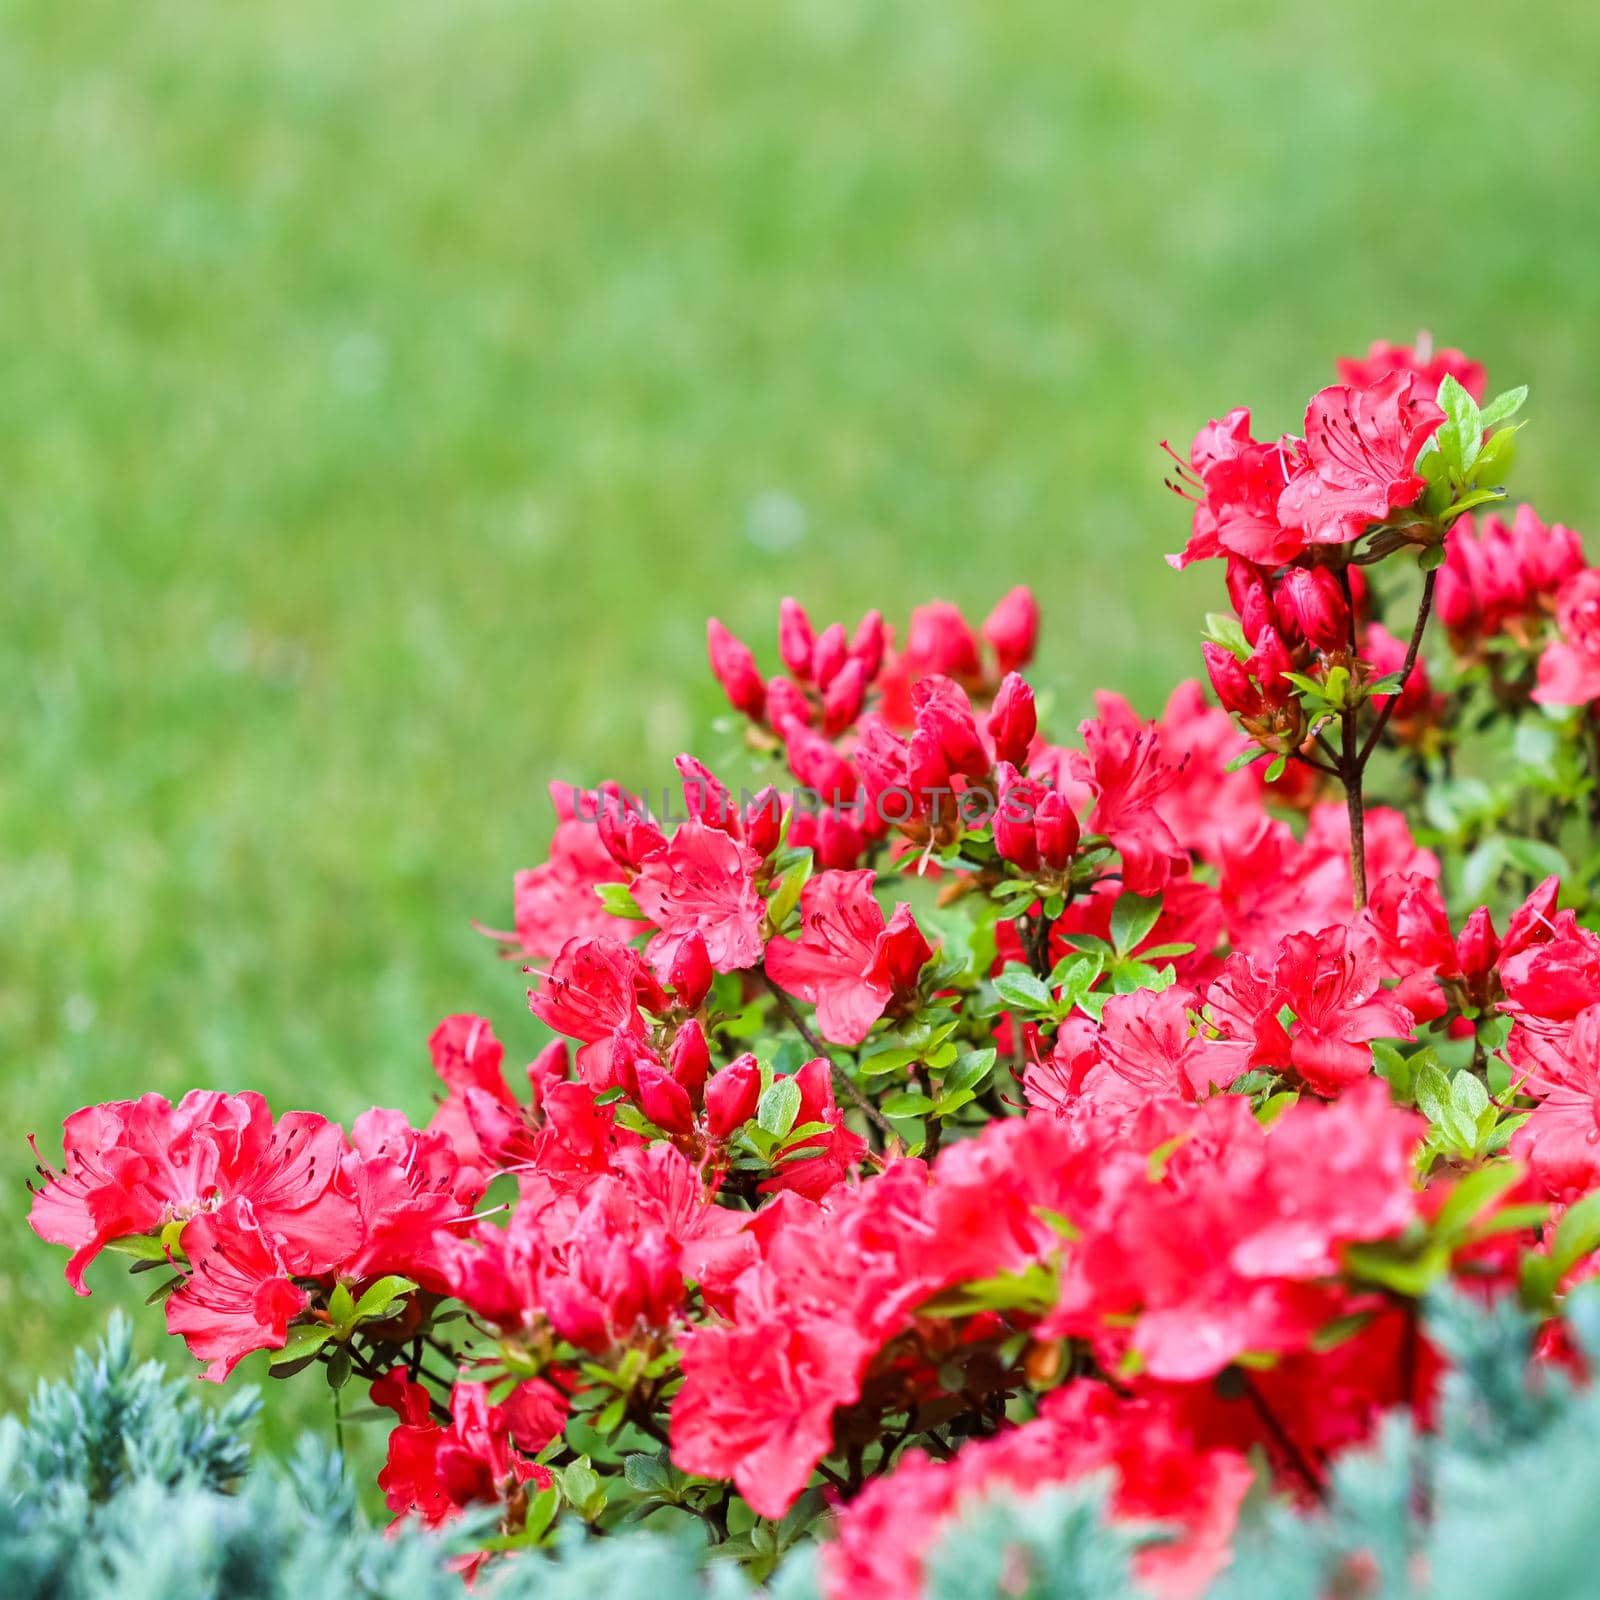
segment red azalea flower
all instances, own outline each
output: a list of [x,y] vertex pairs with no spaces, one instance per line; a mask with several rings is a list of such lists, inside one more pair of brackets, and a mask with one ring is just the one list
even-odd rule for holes
[[63,1171],[39,1167],[46,1182],[35,1193],[28,1221],[40,1238],[73,1249],[65,1272],[76,1293],[87,1294],[83,1272],[109,1241],[132,1234],[150,1233],[238,1196],[250,1201],[300,1271],[316,1272],[338,1257],[352,1219],[351,1201],[336,1182],[345,1145],[342,1128],[311,1112],[290,1112],[277,1122],[261,1095],[192,1091],[175,1107],[159,1095],[83,1108],[63,1124]]
[[179,1238],[192,1270],[166,1301],[167,1330],[184,1339],[192,1355],[206,1363],[205,1379],[221,1383],[243,1357],[259,1349],[279,1349],[286,1343],[288,1325],[308,1303],[307,1293],[292,1282],[278,1246],[262,1228],[248,1199],[234,1198],[215,1211],[201,1212],[186,1224]]
[[1538,684],[1532,695],[1536,703],[1552,705],[1586,705],[1600,696],[1600,570],[1586,569],[1571,576],[1562,586],[1555,606],[1560,636],[1547,645],[1538,663]]
[[1304,529],[1309,543],[1343,543],[1359,537],[1372,524],[1417,500],[1426,482],[1413,470],[1417,457],[1444,417],[1414,374],[1392,370],[1365,388],[1335,384],[1311,399],[1305,417],[1305,463],[1288,482],[1277,501],[1278,514],[1286,524]]
[[1188,856],[1161,815],[1159,804],[1179,778],[1179,766],[1162,760],[1160,734],[1154,724],[1139,724],[1115,697],[1097,696],[1100,718],[1079,724],[1086,751],[1073,763],[1076,776],[1091,787],[1096,799],[1089,821],[1090,829],[1108,836],[1122,856],[1123,886],[1136,895],[1153,895],[1187,868]]
[[692,820],[678,827],[667,847],[646,860],[632,886],[635,899],[648,917],[662,930],[662,941],[674,951],[687,935],[698,935],[715,970],[725,973],[754,965],[761,958],[764,905],[753,883],[762,859],[722,829]]
[[916,991],[918,972],[933,954],[905,906],[897,908],[893,920],[888,922],[872,891],[875,873],[864,870],[855,872],[824,871],[815,875],[804,886],[801,896],[802,933],[798,941],[773,940],[766,950],[766,970],[779,987],[817,1006],[818,1031],[831,1043],[857,1045],[892,1003],[909,999]]

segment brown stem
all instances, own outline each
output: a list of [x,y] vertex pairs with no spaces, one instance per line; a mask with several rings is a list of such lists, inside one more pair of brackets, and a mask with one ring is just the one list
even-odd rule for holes
[[1348,707],[1342,714],[1343,748],[1340,775],[1345,787],[1350,837],[1350,851],[1354,909],[1359,912],[1365,907],[1367,896],[1363,788],[1364,764],[1356,750],[1356,710]]
[[763,968],[763,981],[788,1019],[814,1054],[829,1061],[835,1085],[843,1089],[857,1107],[887,1140],[897,1140],[898,1136],[894,1128],[834,1058],[827,1046],[811,1031],[791,999]]
[[1359,761],[1363,769],[1374,750],[1399,700],[1418,658],[1423,636],[1432,611],[1437,574],[1436,567],[1426,573],[1418,612],[1400,671],[1400,689],[1388,698],[1359,754]]
[[1248,1375],[1244,1375],[1243,1387],[1248,1400],[1267,1433],[1277,1445],[1294,1470],[1310,1488],[1319,1501],[1326,1499],[1326,1487],[1320,1474],[1289,1434],[1254,1382]]

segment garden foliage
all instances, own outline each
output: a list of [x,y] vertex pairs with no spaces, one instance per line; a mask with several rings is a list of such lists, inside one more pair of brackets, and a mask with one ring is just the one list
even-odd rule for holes
[[[216,1382],[261,1350],[275,1376],[356,1391],[392,1419],[379,1487],[404,1536],[376,1539],[324,1463],[242,1476],[237,1412],[206,1421],[127,1365],[125,1332],[11,1440],[12,1540],[45,1573],[72,1517],[101,1531],[61,1560],[106,1566],[165,1528],[178,1562],[346,1564],[375,1593],[417,1593],[464,1572],[486,1593],[587,1591],[854,1595],[1380,1594],[1577,1592],[1588,1554],[1577,1490],[1594,1449],[1585,1292],[1600,1239],[1600,910],[1590,895],[1600,857],[1600,582],[1573,532],[1502,505],[1525,392],[1487,396],[1481,367],[1425,347],[1376,346],[1309,401],[1302,434],[1256,440],[1244,409],[1205,426],[1168,481],[1193,507],[1180,565],[1221,568],[1228,604],[1206,618],[1204,668],[1152,722],[1109,694],[1068,744],[1053,743],[1026,678],[1039,616],[1032,592],[1013,589],[979,627],[937,602],[896,635],[878,615],[822,628],[784,601],[775,674],[716,620],[707,637],[742,751],[711,768],[684,754],[673,794],[555,788],[559,823],[546,861],[517,876],[507,948],[530,973],[529,1006],[555,1037],[514,1087],[489,1021],[454,1015],[429,1040],[442,1096],[426,1127],[376,1107],[349,1127],[218,1089],[89,1106],[66,1121],[60,1164],[41,1163],[31,1225],[68,1255],[71,1286],[108,1249],[151,1277],[167,1323]],[[39,1465],[76,1427],[85,1446]]]

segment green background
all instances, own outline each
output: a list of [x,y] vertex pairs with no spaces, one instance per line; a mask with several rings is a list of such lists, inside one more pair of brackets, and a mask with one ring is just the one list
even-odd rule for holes
[[[823,620],[945,595],[979,615],[1014,581],[1036,587],[1048,628],[1036,674],[1067,728],[1103,683],[1153,709],[1197,661],[1196,626],[1217,579],[1162,566],[1185,532],[1154,445],[1234,403],[1254,402],[1262,431],[1289,427],[1338,354],[1428,327],[1534,391],[1519,478],[1548,516],[1592,522],[1600,493],[1587,469],[1599,293],[1600,11],[1554,0],[1516,6],[972,3],[706,0],[194,3],[0,0],[0,749],[0,1058],[6,1078],[0,1235],[0,1403],[9,1403],[133,1289],[108,1260],[82,1303],[23,1223],[29,1130],[51,1151],[61,1116],[84,1101],[199,1085],[245,1087],[345,1117],[374,1101],[427,1111],[426,1033],[449,1010],[485,1011],[520,1053],[533,1037],[519,978],[469,926],[508,921],[511,873],[540,857],[551,776],[659,785],[676,750],[729,751],[703,655],[704,615],[716,611],[772,661],[776,600],[793,591]],[[326,1397],[307,1393],[274,1422],[326,1415]],[[141,1312],[144,1347],[162,1345],[156,1311]]]

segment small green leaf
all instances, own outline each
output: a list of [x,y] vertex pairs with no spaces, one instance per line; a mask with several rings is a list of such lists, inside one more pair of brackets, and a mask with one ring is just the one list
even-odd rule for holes
[[670,1486],[670,1470],[660,1458],[639,1453],[626,1456],[623,1462],[624,1476],[629,1485],[642,1493],[661,1494],[667,1491]]
[[133,1234],[109,1241],[106,1247],[115,1252],[141,1261],[164,1262],[167,1258],[167,1253],[159,1238],[141,1234]]
[[1146,938],[1160,917],[1162,905],[1161,895],[1142,897],[1126,892],[1119,896],[1113,908],[1110,927],[1114,947],[1120,953],[1130,953]]
[[273,1369],[313,1356],[332,1336],[334,1331],[326,1324],[312,1323],[290,1327],[284,1347],[272,1354],[269,1366]]
[[1012,964],[1005,969],[995,981],[996,992],[1008,1006],[1033,1011],[1048,1009],[1052,1002],[1051,994],[1042,981],[1027,968],[1018,964]]
[[1498,426],[1517,413],[1525,402],[1529,392],[1528,385],[1522,385],[1502,392],[1491,400],[1480,412],[1480,424],[1486,430]]
[[801,1105],[801,1090],[792,1077],[776,1078],[763,1093],[758,1102],[756,1121],[760,1128],[777,1138],[782,1139],[793,1127]]
[[628,885],[620,882],[608,882],[595,885],[595,891],[605,911],[612,915],[634,921],[645,920],[643,912],[639,907]]
[[887,1097],[882,1103],[880,1108],[885,1115],[893,1117],[906,1117],[923,1115],[934,1110],[934,1101],[925,1094],[914,1091],[901,1091]]
[[349,1380],[353,1371],[353,1362],[349,1348],[344,1345],[338,1345],[330,1356],[325,1369],[326,1380],[329,1387],[335,1390],[342,1389]]
[[392,1307],[418,1286],[415,1281],[398,1275],[388,1275],[377,1280],[364,1291],[355,1307],[354,1320],[382,1320],[392,1314]]
[[328,1313],[334,1324],[341,1328],[350,1326],[355,1318],[355,1304],[349,1287],[344,1282],[338,1282],[329,1297]]
[[1235,615],[1221,613],[1206,613],[1204,637],[1229,651],[1240,662],[1248,661],[1253,652],[1240,621]]

